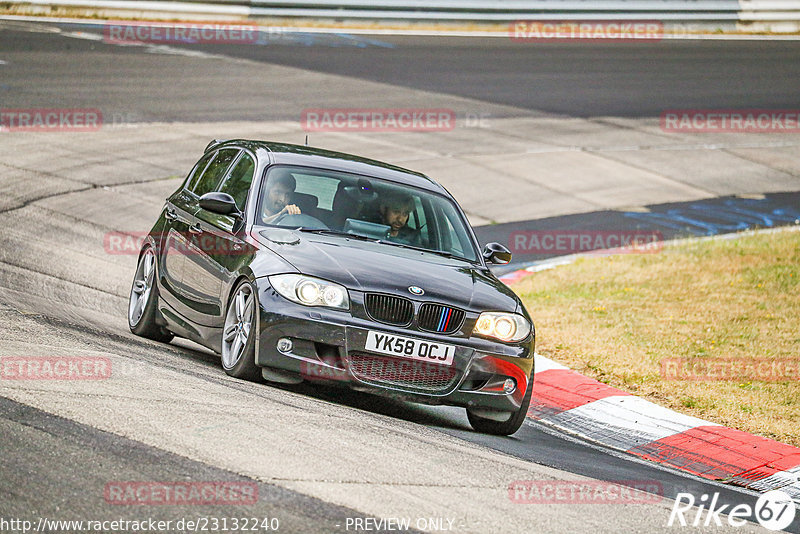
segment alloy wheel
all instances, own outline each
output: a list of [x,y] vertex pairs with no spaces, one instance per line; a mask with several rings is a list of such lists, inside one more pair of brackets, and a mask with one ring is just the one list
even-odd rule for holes
[[254,304],[255,298],[250,284],[243,284],[232,299],[227,311],[223,333],[222,354],[222,363],[224,368],[230,369],[237,364],[246,350],[253,322]]
[[150,296],[154,281],[155,267],[155,256],[152,249],[148,248],[144,253],[142,258],[138,265],[131,291],[129,302],[129,325],[136,326],[142,318]]

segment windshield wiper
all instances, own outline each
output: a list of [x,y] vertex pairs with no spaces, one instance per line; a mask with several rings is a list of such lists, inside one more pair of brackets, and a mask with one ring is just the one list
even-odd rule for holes
[[349,238],[354,238],[360,240],[382,242],[379,239],[359,234],[330,229],[314,228],[308,228],[300,227],[295,230],[302,232],[339,236]]
[[426,248],[412,245],[396,241],[390,241],[381,241],[381,243],[392,245],[413,250],[438,254],[448,257],[454,257],[454,255],[447,251]]
[[464,261],[470,263],[474,263],[466,258],[454,254],[448,251],[435,249],[431,249],[412,245],[400,242],[393,241],[389,241],[381,240],[380,243],[387,244],[418,251],[431,253],[443,256],[444,257],[451,258]]

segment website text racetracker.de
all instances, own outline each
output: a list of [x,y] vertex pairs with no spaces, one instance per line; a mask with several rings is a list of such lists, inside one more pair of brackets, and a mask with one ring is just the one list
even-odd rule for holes
[[204,516],[188,519],[184,518],[173,520],[159,520],[151,518],[140,520],[117,519],[111,520],[58,520],[46,518],[31,520],[12,518],[0,518],[0,533],[21,533],[38,532],[47,533],[70,532],[74,533],[111,532],[129,532],[133,533],[160,532],[275,532],[280,530],[280,520],[274,517],[240,517],[215,517]]

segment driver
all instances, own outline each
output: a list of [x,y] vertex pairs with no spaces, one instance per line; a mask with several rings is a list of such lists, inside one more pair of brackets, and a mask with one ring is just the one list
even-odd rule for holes
[[290,204],[296,185],[296,180],[289,172],[280,172],[271,178],[271,187],[269,187],[262,211],[262,218],[264,222],[268,224],[273,222],[284,214],[295,215],[301,214],[300,208],[294,204]]
[[402,193],[391,193],[382,198],[380,205],[380,211],[383,224],[390,226],[389,232],[387,236],[388,240],[414,245],[419,245],[419,233],[407,226],[410,212],[413,210],[414,200],[410,195]]

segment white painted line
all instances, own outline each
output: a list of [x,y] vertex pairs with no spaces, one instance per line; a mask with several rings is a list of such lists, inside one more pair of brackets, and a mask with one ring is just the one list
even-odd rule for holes
[[570,264],[574,262],[576,258],[574,255],[569,256],[544,260],[536,264],[526,268],[525,270],[532,273],[552,269],[556,267]]
[[82,32],[61,32],[61,34],[67,37],[77,38],[86,40],[97,41],[103,41],[104,39],[103,35],[94,33]]

